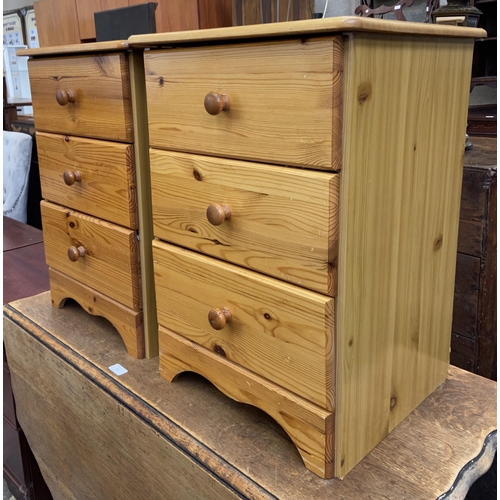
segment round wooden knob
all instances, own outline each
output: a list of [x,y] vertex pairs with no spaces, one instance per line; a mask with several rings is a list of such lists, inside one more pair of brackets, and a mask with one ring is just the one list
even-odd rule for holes
[[221,225],[225,220],[229,220],[231,217],[231,211],[229,207],[225,205],[211,204],[206,211],[206,216],[209,222],[214,226]]
[[56,99],[59,105],[64,106],[68,104],[70,102],[75,102],[75,96],[73,92],[72,91],[58,90],[56,92]]
[[224,111],[229,110],[229,105],[230,105],[228,96],[224,94],[220,94],[215,92],[210,92],[205,96],[204,103],[205,110],[212,115],[217,115]]
[[63,178],[66,185],[69,186],[73,185],[76,182],[80,182],[81,180],[81,176],[80,172],[76,171],[65,171],[63,174]]
[[228,309],[224,308],[220,309],[215,308],[210,310],[208,317],[209,322],[212,328],[216,330],[221,330],[225,327],[227,323],[231,322],[232,317],[231,313]]
[[73,262],[74,262],[78,261],[80,257],[84,257],[86,253],[86,251],[85,247],[81,246],[78,247],[72,246],[68,248],[68,258]]

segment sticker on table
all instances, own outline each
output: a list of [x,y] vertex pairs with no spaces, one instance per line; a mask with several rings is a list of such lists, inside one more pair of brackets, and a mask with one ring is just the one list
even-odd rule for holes
[[128,372],[128,370],[121,365],[120,364],[116,364],[109,367],[109,369],[115,374],[119,376],[124,374]]

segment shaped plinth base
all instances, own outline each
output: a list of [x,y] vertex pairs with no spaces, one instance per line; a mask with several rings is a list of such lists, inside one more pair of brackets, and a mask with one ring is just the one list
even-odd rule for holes
[[49,267],[49,272],[51,296],[53,307],[63,308],[66,299],[70,298],[79,303],[82,308],[91,314],[104,317],[116,328],[122,339],[129,354],[135,358],[142,359],[145,355],[145,347],[143,321],[143,313],[130,309],[89,287]]
[[334,414],[323,409],[303,399],[208,350],[165,328],[159,327],[160,375],[171,382],[182,372],[191,371],[204,376],[226,395],[240,402],[255,406],[267,413],[286,431],[297,448],[307,468],[323,478],[333,478],[333,452]]

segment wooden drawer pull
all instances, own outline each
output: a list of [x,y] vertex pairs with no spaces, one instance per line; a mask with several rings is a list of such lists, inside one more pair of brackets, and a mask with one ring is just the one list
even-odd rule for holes
[[221,225],[225,220],[229,220],[231,217],[231,211],[229,207],[225,205],[210,204],[206,211],[206,216],[209,222],[214,226]]
[[80,182],[81,180],[81,176],[80,172],[76,171],[68,171],[68,170],[63,173],[63,178],[66,185],[69,186],[73,185],[76,182]]
[[211,309],[208,315],[209,322],[212,328],[216,330],[221,330],[225,327],[227,323],[231,322],[232,316],[231,312],[225,308],[219,309],[215,308]]
[[56,92],[56,99],[59,105],[64,106],[66,105],[70,102],[75,102],[75,95],[72,91],[58,90]]
[[204,103],[205,110],[212,115],[217,115],[224,111],[229,110],[229,105],[230,105],[228,96],[224,94],[220,94],[215,92],[210,92],[205,96]]
[[86,253],[86,250],[84,246],[78,246],[80,247],[72,246],[68,248],[68,258],[73,262],[74,262],[78,261],[80,257],[84,257]]

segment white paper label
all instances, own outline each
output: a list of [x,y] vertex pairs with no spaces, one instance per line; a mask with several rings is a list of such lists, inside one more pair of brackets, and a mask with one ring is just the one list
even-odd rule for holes
[[124,374],[128,372],[128,370],[123,367],[123,366],[119,364],[116,364],[109,367],[109,369],[115,374],[119,376]]

